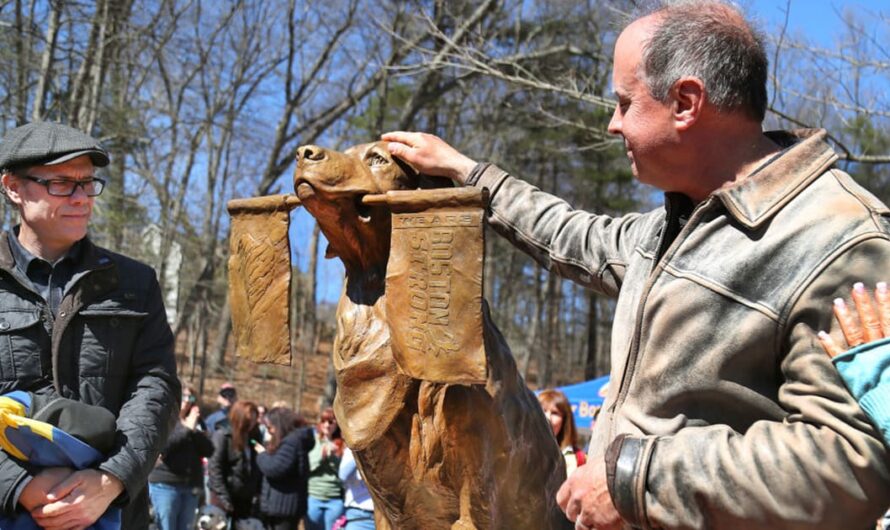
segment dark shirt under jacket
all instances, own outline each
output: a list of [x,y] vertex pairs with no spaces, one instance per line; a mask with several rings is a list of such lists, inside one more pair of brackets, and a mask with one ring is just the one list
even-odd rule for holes
[[85,272],[82,266],[82,249],[81,241],[76,242],[67,253],[53,264],[30,253],[18,240],[19,226],[16,226],[10,233],[13,237],[9,237],[9,246],[15,261],[15,266],[22,276],[30,281],[32,289],[39,294],[47,303],[51,309],[54,317],[58,314],[58,308],[64,293],[69,285],[78,273]]

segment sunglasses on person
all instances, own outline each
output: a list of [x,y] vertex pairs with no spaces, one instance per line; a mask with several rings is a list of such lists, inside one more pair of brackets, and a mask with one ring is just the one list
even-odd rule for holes
[[80,180],[76,180],[72,178],[45,179],[28,175],[19,175],[20,177],[34,182],[45,187],[49,195],[64,197],[71,197],[74,193],[79,185],[86,195],[90,197],[95,197],[101,194],[105,186],[105,180],[93,177]]

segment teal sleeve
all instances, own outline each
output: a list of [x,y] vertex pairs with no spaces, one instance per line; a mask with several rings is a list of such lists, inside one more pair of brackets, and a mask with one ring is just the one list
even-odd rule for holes
[[859,402],[860,406],[880,432],[886,445],[890,448],[890,337],[858,346],[834,358],[833,362],[851,393]]

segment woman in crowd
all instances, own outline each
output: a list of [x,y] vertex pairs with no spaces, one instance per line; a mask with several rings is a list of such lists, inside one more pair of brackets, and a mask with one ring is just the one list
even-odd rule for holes
[[357,466],[351,450],[346,448],[339,467],[339,476],[345,488],[344,504],[345,508],[344,523],[347,530],[375,530],[374,508],[373,501]]
[[308,453],[316,443],[311,429],[303,429],[304,421],[289,408],[277,407],[268,411],[265,418],[270,440],[266,447],[258,443],[253,446],[258,453],[257,464],[263,476],[260,497],[260,514],[267,530],[294,530],[298,527],[300,519],[306,514],[309,463]]
[[179,420],[174,427],[155,467],[149,477],[149,492],[159,530],[188,530],[194,527],[194,521],[199,501],[199,494],[203,486],[202,458],[210,456],[213,452],[213,446],[204,428],[194,390],[190,386],[183,389]]
[[315,445],[309,454],[308,504],[306,519],[306,530],[330,530],[335,522],[344,512],[342,483],[338,477],[339,465],[344,446],[333,410],[326,407],[321,413],[319,422],[315,430]]
[[583,449],[578,446],[578,438],[571,406],[565,394],[556,389],[548,389],[543,391],[538,395],[538,399],[547,418],[550,423],[552,430],[566,461],[567,476],[580,466],[584,464],[586,460]]
[[257,454],[253,445],[259,438],[257,405],[250,401],[238,401],[233,404],[229,413],[229,427],[216,430],[213,436],[214,451],[208,466],[211,503],[222,509],[234,520],[253,516],[255,498],[259,492],[261,477],[256,462]]

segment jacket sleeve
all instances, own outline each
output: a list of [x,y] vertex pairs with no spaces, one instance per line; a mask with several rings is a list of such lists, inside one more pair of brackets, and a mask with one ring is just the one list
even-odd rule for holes
[[309,427],[301,428],[300,435],[300,441],[301,449],[298,461],[298,476],[307,480],[310,472],[309,467],[309,460],[308,456],[310,451],[314,448],[316,442],[314,436],[313,429]]
[[497,232],[552,272],[609,296],[616,296],[623,280],[624,271],[632,253],[645,236],[653,232],[652,219],[663,219],[663,211],[653,212],[656,216],[633,213],[617,218],[575,210],[566,202],[510,175],[494,165],[478,164],[469,177],[466,184],[489,190],[491,201],[487,221]]
[[115,445],[99,468],[119,478],[125,486],[124,499],[143,488],[175,419],[176,408],[181,395],[180,384],[177,377],[173,346],[173,336],[167,321],[160,288],[154,273],[149,272],[146,306],[147,315],[135,341],[138,350],[132,352],[128,376],[127,393],[129,397],[118,413],[117,427],[118,433]]
[[220,430],[213,434],[212,444],[214,449],[212,454],[208,461],[208,488],[216,497],[222,508],[228,512],[232,511],[232,505],[231,498],[226,486],[226,478],[228,471],[228,438],[225,430]]
[[271,479],[280,479],[292,474],[298,463],[300,445],[299,440],[296,436],[286,436],[275,452],[267,452],[257,455],[257,464],[262,474]]
[[890,456],[875,429],[848,391],[816,337],[818,330],[828,330],[842,344],[842,334],[831,312],[831,301],[838,296],[849,300],[849,289],[856,280],[872,286],[889,275],[880,264],[890,263],[890,241],[876,236],[838,251],[815,272],[783,311],[775,341],[782,379],[776,399],[784,414],[781,421],[756,421],[741,433],[724,424],[685,428],[671,435],[616,438],[605,455],[612,501],[625,520],[643,528],[711,528],[834,529],[869,528],[890,503]]
[[214,447],[210,438],[204,432],[196,431],[190,431],[190,436],[193,443],[199,456],[204,457],[211,457],[214,451]]
[[162,455],[178,452],[183,445],[189,443],[190,431],[183,426],[175,425],[171,430],[166,442],[162,450]]
[[20,462],[3,451],[0,451],[0,501],[2,501],[2,515],[9,517],[14,516],[18,502],[18,497],[20,493],[20,486],[24,480],[31,476],[31,472],[26,464]]
[[357,467],[354,457],[351,451],[347,449],[339,465],[338,476],[341,482],[347,482],[356,471]]

